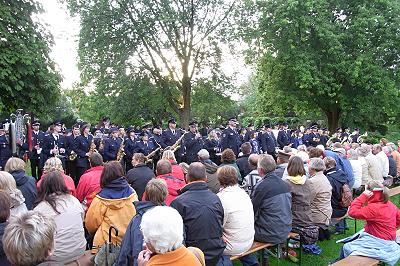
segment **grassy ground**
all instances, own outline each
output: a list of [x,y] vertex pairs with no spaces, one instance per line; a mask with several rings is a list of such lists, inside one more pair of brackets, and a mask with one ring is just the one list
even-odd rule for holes
[[[354,220],[347,219],[347,224],[349,228],[344,234],[338,235],[332,235],[331,239],[323,241],[317,243],[322,249],[322,253],[319,255],[313,255],[302,253],[302,265],[307,266],[311,265],[314,266],[325,266],[335,259],[339,255],[342,244],[336,244],[336,241],[343,238],[354,234]],[[282,266],[292,266],[296,265],[295,263],[290,261],[287,259],[283,259],[279,260],[271,256],[269,256],[271,266],[279,265]],[[398,195],[391,198],[391,201],[400,207],[400,196]],[[357,220],[357,230],[362,229],[364,222]],[[235,260],[233,265],[237,266],[242,265],[239,260]],[[400,263],[395,264],[400,266]],[[295,251],[298,252],[298,249]]]

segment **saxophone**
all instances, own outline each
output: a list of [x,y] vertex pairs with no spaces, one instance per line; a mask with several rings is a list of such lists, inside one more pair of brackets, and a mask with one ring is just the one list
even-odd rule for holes
[[91,142],[89,151],[90,155],[94,153],[97,153],[98,152],[96,148],[96,145],[94,141],[94,137]]
[[368,133],[366,131],[364,134],[360,135],[357,139],[357,143],[362,144],[367,137],[368,137]]
[[117,162],[118,160],[121,164],[122,162],[122,161],[125,155],[126,155],[124,151],[124,142],[125,140],[123,139],[119,148],[117,155]]
[[149,163],[153,161],[152,158],[161,148],[162,147],[159,147],[153,151],[146,156],[144,157],[145,161],[145,163]]
[[182,134],[180,138],[171,146],[166,147],[164,150],[172,150],[170,151],[174,152],[180,148],[181,144],[181,142],[183,138],[187,132],[183,133],[185,134]]

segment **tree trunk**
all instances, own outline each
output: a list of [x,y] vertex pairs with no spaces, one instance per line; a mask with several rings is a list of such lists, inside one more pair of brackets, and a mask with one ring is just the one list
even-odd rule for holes
[[184,77],[182,81],[182,89],[183,101],[183,105],[181,109],[180,107],[180,116],[182,127],[182,128],[187,129],[188,129],[190,116],[191,107],[191,83],[189,78],[188,77]]
[[333,108],[333,109],[325,111],[326,117],[327,115],[328,123],[328,127],[331,134],[335,132],[339,124],[340,112],[341,111],[337,108]]

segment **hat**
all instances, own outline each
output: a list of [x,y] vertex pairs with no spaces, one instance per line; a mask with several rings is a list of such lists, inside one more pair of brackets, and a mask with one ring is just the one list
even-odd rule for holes
[[189,126],[197,126],[197,122],[195,121],[191,121],[189,124]]
[[32,126],[40,126],[40,124],[39,120],[34,120],[32,124]]
[[109,130],[110,134],[111,133],[119,131],[117,127],[111,127]]
[[161,129],[161,126],[159,125],[155,125],[154,124],[153,129]]
[[176,122],[175,118],[172,118],[168,120],[168,123],[171,123],[176,124]]
[[53,123],[54,126],[62,126],[62,124],[60,120],[55,120]]
[[248,127],[253,127],[255,125],[253,123],[249,123],[247,126]]
[[282,125],[284,126],[288,126],[288,123],[287,122],[283,122]]
[[272,128],[271,124],[267,123],[268,124],[264,124],[264,128]]
[[89,127],[90,130],[91,124],[89,123],[83,123],[81,126],[81,130],[85,130],[84,129]]
[[75,123],[72,127],[73,128],[80,128],[80,124],[79,123]]
[[229,121],[232,121],[237,122],[237,118],[235,117],[231,117],[230,116]]
[[278,157],[280,157],[284,158],[289,159],[291,155],[290,153],[286,153],[286,152],[282,150],[278,150]]
[[126,131],[127,131],[128,134],[132,132],[134,132],[134,130],[135,130],[133,126],[129,126]]
[[337,131],[342,130],[342,129],[343,128],[339,127],[335,130]]
[[357,131],[361,130],[358,128],[353,129],[356,131]]
[[144,131],[143,130],[140,134],[141,137],[148,136],[149,135],[148,132]]

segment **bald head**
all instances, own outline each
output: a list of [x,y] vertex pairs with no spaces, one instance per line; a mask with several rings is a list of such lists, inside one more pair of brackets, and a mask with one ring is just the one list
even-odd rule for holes
[[190,164],[188,171],[187,178],[188,183],[196,181],[206,181],[206,171],[205,167],[202,163],[198,162],[193,162],[195,163]]
[[248,159],[249,164],[251,169],[253,170],[257,169],[258,159],[259,161],[259,155],[257,154],[251,154]]

